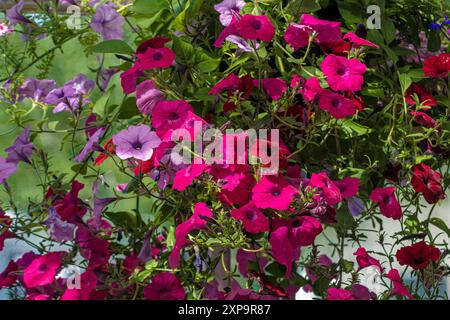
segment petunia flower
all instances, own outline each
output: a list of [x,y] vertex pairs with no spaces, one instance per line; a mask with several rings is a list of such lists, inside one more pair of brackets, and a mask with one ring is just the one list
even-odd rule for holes
[[144,289],[144,297],[148,300],[184,300],[186,294],[184,289],[179,279],[173,274],[169,272],[163,272],[156,275],[152,278],[151,283],[147,285]]
[[79,192],[84,188],[84,184],[81,183],[76,180],[72,182],[71,191],[66,194],[63,199],[58,199],[53,203],[54,207],[59,215],[63,221],[77,222],[87,213],[87,209],[83,201],[78,198]]
[[99,140],[103,135],[106,129],[102,128],[98,128],[95,132],[96,133],[92,134],[88,141],[79,155],[74,158],[75,161],[81,163],[84,161],[88,154],[89,154],[94,151],[102,151],[103,149],[99,144]]
[[332,42],[341,40],[342,36],[341,29],[340,31],[341,23],[337,22],[319,19],[309,14],[304,13],[300,19],[299,24],[309,26],[312,30],[316,32],[316,36],[315,41],[320,44],[326,42]]
[[414,299],[410,292],[408,290],[403,284],[401,278],[397,269],[391,269],[386,275],[386,277],[392,281],[393,286],[392,295],[398,295],[402,296],[407,297],[412,300]]
[[289,207],[295,194],[299,193],[294,187],[281,177],[277,176],[264,176],[255,186],[252,191],[253,193],[252,198],[256,206],[257,207],[263,209],[270,208],[278,210],[287,210]]
[[395,196],[395,187],[391,187],[379,188],[374,189],[370,195],[371,200],[378,203],[381,212],[385,217],[391,218],[395,220],[399,220],[402,216],[402,210],[400,205],[398,201]]
[[309,43],[309,38],[312,31],[311,27],[305,25],[293,23],[289,25],[283,36],[286,42],[296,51],[301,48],[306,47]]
[[357,59],[355,58],[349,59],[331,54],[325,58],[321,64],[321,69],[327,78],[327,81],[331,88],[336,91],[340,90],[343,91],[360,91],[364,81],[363,75],[366,71],[366,66]]
[[423,240],[419,242],[412,245],[404,247],[398,250],[396,254],[396,257],[400,265],[407,265],[411,267],[415,270],[424,269],[428,266],[430,262],[435,261],[433,262],[439,261],[441,254],[439,249],[431,245],[427,245]]
[[136,65],[141,69],[145,70],[159,68],[167,68],[171,66],[175,58],[175,53],[171,49],[167,48],[153,48],[149,47],[143,54],[137,54],[137,60]]
[[9,24],[13,26],[13,25],[20,24],[31,24],[32,22],[21,14],[21,10],[22,11],[25,4],[25,0],[21,0],[5,12],[8,18]]
[[222,25],[224,26],[228,26],[231,22],[233,18],[234,17],[239,16],[239,11],[243,8],[245,4],[245,0],[225,0],[215,5],[214,4],[214,9],[219,13],[220,13],[219,19]]
[[11,162],[7,161],[7,159],[0,157],[0,184],[3,184],[12,174],[16,172],[17,168],[17,163],[15,162]]
[[155,132],[151,131],[150,127],[146,125],[140,125],[136,126],[131,126],[124,130],[113,136],[113,142],[116,147],[115,153],[120,159],[124,160],[132,158],[144,161],[149,160],[153,154],[154,148],[158,147],[161,141]]
[[341,180],[333,181],[334,185],[338,187],[342,196],[342,198],[346,199],[354,196],[357,194],[359,189],[360,179],[356,178],[347,177]]
[[349,32],[345,34],[343,38],[344,40],[348,40],[352,43],[355,48],[358,48],[364,46],[372,47],[377,49],[381,48],[379,46],[365,39],[358,37],[355,33],[351,32]]
[[450,73],[450,53],[442,53],[436,56],[432,56],[426,59],[423,64],[423,69],[425,77],[446,78]]
[[24,273],[23,278],[24,282],[28,288],[32,288],[46,285],[51,284],[55,279],[57,272],[60,268],[62,263],[62,259],[64,252],[50,252],[50,253],[40,256],[34,259],[28,267],[24,269]]
[[92,300],[91,295],[96,287],[98,282],[98,279],[93,269],[92,268],[88,268],[81,274],[80,279],[80,288],[67,288],[61,297],[61,300],[66,301],[66,300],[70,301],[81,300]]
[[27,78],[24,82],[18,89],[20,99],[27,98],[33,99],[35,101],[43,102],[46,97],[52,90],[56,88],[56,82],[53,80],[41,80],[33,78]]
[[313,173],[310,180],[310,186],[316,188],[320,189],[324,198],[328,205],[334,205],[342,201],[342,195],[340,190],[329,178],[326,172],[319,173]]
[[360,215],[367,210],[364,201],[357,197],[351,197],[347,199],[347,205],[350,213],[355,217]]
[[184,123],[189,115],[189,112],[193,112],[193,107],[183,100],[171,100],[169,101],[162,101],[157,104],[153,111],[152,118],[152,124],[156,131],[159,137],[164,137],[167,133],[180,128]]
[[175,190],[182,191],[192,184],[194,180],[201,176],[205,169],[205,164],[194,164],[196,163],[187,166],[187,167],[176,172],[173,181],[173,187],[171,187]]
[[175,268],[179,266],[180,260],[180,251],[188,244],[188,240],[186,238],[189,233],[195,230],[201,229],[205,226],[206,222],[202,217],[212,218],[214,213],[210,210],[205,203],[200,202],[195,205],[194,210],[194,214],[187,220],[177,226],[175,233],[176,242],[169,258],[169,265],[171,268]]
[[305,101],[310,102],[315,100],[321,93],[326,92],[320,85],[319,81],[316,77],[312,77],[308,79],[307,79],[303,85],[303,87],[299,90],[302,94]]
[[275,261],[285,266],[286,270],[285,277],[288,278],[292,275],[292,263],[298,259],[300,255],[300,248],[292,246],[290,239],[291,233],[287,226],[281,226],[271,233],[269,240],[271,245],[272,251],[272,255]]
[[266,232],[270,230],[269,225],[269,221],[267,217],[256,207],[253,201],[252,201],[238,209],[231,210],[231,216],[236,219],[242,221],[245,230],[250,233],[255,233]]
[[337,119],[341,119],[352,116],[357,113],[356,107],[353,102],[349,99],[337,93],[329,91],[323,91],[319,96],[318,104],[320,109],[324,110],[330,113],[331,116]]
[[350,290],[335,288],[331,288],[327,289],[327,300],[356,300],[353,296],[352,292]]
[[412,83],[405,93],[405,99],[408,104],[412,106],[417,104],[416,100],[416,96],[419,102],[422,106],[433,107],[437,105],[437,102],[433,95],[427,91],[421,86],[416,83]]
[[249,14],[244,14],[241,18],[237,24],[237,28],[240,34],[244,39],[251,40],[261,40],[267,42],[271,41],[275,34],[275,29],[272,23],[268,17],[264,16],[257,16]]
[[262,87],[265,92],[269,96],[274,100],[278,100],[282,98],[282,95],[286,92],[287,88],[287,86],[285,82],[281,79],[277,78],[267,78],[259,80],[257,79],[253,80],[253,84],[254,88],[259,86],[259,82],[261,81]]
[[101,4],[96,7],[95,13],[90,24],[93,30],[101,34],[105,40],[119,39],[123,39],[123,28],[125,20],[112,6],[105,4]]
[[33,145],[30,139],[30,127],[28,126],[15,140],[12,146],[5,149],[8,154],[7,159],[8,162],[17,163],[21,161],[28,163],[30,163],[30,159],[32,155],[33,151]]
[[[249,262],[252,262],[257,263],[258,267],[259,265],[260,270],[264,270],[264,269],[268,262],[268,260],[263,257],[262,257],[261,253],[257,252],[252,252],[240,249],[237,252],[236,257],[236,261],[238,265],[238,269],[242,276],[248,276],[249,272]],[[258,250],[260,248],[255,245],[250,249],[254,250]]]
[[150,80],[146,80],[138,85],[136,89],[136,103],[139,110],[142,114],[147,115],[151,115],[153,110],[157,104],[159,102],[163,100],[165,96],[163,92],[157,87],[154,81]]
[[361,247],[359,247],[354,254],[359,267],[359,271],[367,267],[372,266],[376,266],[380,273],[384,272],[383,271],[383,269],[379,261],[368,254],[365,248]]
[[11,260],[6,267],[0,274],[0,289],[11,287],[17,281],[18,277],[16,273],[18,271],[18,267],[15,261]]
[[320,221],[313,217],[309,216],[302,216],[291,219],[277,219],[273,220],[272,224],[274,229],[284,226],[288,227],[290,232],[289,240],[294,248],[312,245],[315,241],[316,237],[323,231]]
[[439,130],[439,125],[437,121],[427,114],[423,112],[419,111],[411,111],[411,115],[413,118],[414,122],[427,128],[438,128]]
[[48,212],[48,218],[42,224],[49,226],[49,232],[52,239],[57,242],[70,241],[74,239],[75,233],[76,225],[62,220],[61,219],[58,214],[54,207],[49,207]]
[[429,204],[433,204],[437,203],[440,199],[445,199],[445,193],[442,186],[442,178],[441,174],[435,171],[425,164],[419,164],[412,167],[413,175],[411,181],[411,183],[415,191],[419,193],[422,193],[425,199]]

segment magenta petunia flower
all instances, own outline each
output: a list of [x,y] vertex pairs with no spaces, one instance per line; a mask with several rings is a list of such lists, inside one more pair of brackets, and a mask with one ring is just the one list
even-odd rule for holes
[[236,219],[242,221],[245,230],[250,233],[255,233],[266,232],[270,230],[269,225],[269,221],[267,217],[256,207],[253,201],[252,201],[238,209],[231,210],[231,216]]
[[169,272],[163,272],[154,276],[151,283],[147,285],[144,289],[144,297],[148,300],[182,300],[185,298],[186,294],[180,280],[173,274]]
[[272,254],[274,259],[279,263],[285,266],[286,270],[285,277],[288,278],[292,275],[292,266],[293,262],[297,260],[300,256],[300,248],[296,248],[292,246],[290,239],[291,233],[288,227],[283,226],[278,228],[270,234],[270,239],[269,239],[272,249]]
[[223,26],[228,26],[231,22],[233,18],[234,17],[239,16],[239,11],[243,8],[245,4],[245,0],[225,0],[215,5],[214,4],[214,8],[219,14],[220,12],[220,18],[219,16],[220,21]]
[[327,291],[328,295],[327,296],[327,300],[355,300],[351,291],[350,290],[334,288],[329,288]]
[[346,199],[354,196],[358,193],[359,187],[360,179],[348,177],[345,178],[341,180],[335,181],[332,182],[339,188],[342,198]]
[[97,285],[98,281],[97,277],[93,269],[89,267],[86,271],[81,274],[80,281],[80,287],[71,289],[67,288],[64,293],[61,297],[61,300],[67,300],[71,301],[78,300],[94,300],[94,298],[91,298],[91,294],[92,294]]
[[96,7],[96,11],[93,17],[92,16],[91,26],[93,30],[101,34],[105,40],[119,39],[123,39],[123,27],[125,20],[112,6],[106,4],[102,4]]
[[0,157],[0,184],[3,184],[12,174],[16,172],[17,168],[17,163],[15,162],[9,162],[4,158]]
[[238,90],[241,80],[238,76],[233,73],[231,73],[226,77],[215,84],[214,86],[209,92],[210,95],[217,95],[224,91],[228,91],[232,92]]
[[296,51],[299,49],[307,46],[309,42],[309,38],[312,31],[312,29],[308,26],[294,23],[289,25],[289,26],[284,34],[284,38],[286,42],[287,43]]
[[308,26],[317,33],[316,42],[320,43],[327,42],[332,42],[341,40],[342,36],[341,29],[340,31],[341,24],[340,22],[336,22],[324,20],[319,19],[309,14],[303,14],[301,18],[299,23],[302,25],[306,25]]
[[386,277],[392,281],[393,286],[392,295],[398,295],[402,296],[407,297],[412,300],[414,299],[413,297],[406,287],[403,285],[402,280],[399,273],[397,269],[391,269],[386,275]]
[[142,70],[138,66],[134,65],[129,69],[120,74],[122,88],[124,93],[130,94],[134,92],[136,89],[136,83],[139,77],[140,77],[144,74]]
[[354,47],[358,48],[362,46],[367,46],[372,47],[377,49],[381,48],[379,46],[365,39],[358,37],[355,33],[351,32],[349,32],[345,34],[343,38],[344,40],[348,40],[352,43]]
[[156,85],[154,81],[150,80],[146,80],[138,85],[136,89],[136,103],[139,110],[142,114],[147,115],[151,115],[153,110],[157,104],[159,102],[164,99],[165,95]]
[[285,220],[278,219],[273,221],[273,228],[276,229],[282,226],[287,226],[291,232],[290,237],[290,241],[293,247],[297,247],[308,246],[313,244],[316,238],[323,230],[322,226],[319,220],[313,217],[309,216],[303,216],[292,219],[283,219]]
[[155,132],[151,131],[150,127],[146,125],[140,125],[136,126],[132,126],[122,131],[112,137],[113,142],[116,147],[115,153],[120,159],[124,160],[132,158],[139,160],[146,161],[152,157],[154,148],[158,147],[161,141]]
[[342,201],[342,197],[341,193],[339,189],[328,177],[326,172],[319,173],[313,173],[310,180],[310,186],[315,188],[319,188],[322,192],[324,198],[328,205],[334,205]]
[[152,124],[156,131],[159,137],[163,137],[167,132],[178,129],[181,127],[186,120],[189,114],[189,112],[193,112],[193,107],[183,100],[171,100],[169,101],[162,101],[157,104],[153,111],[152,118]]
[[357,109],[353,102],[349,99],[337,93],[329,91],[325,91],[320,94],[318,102],[319,108],[326,111],[330,113],[331,116],[337,119],[345,118],[356,114]]
[[268,17],[264,16],[257,16],[249,14],[244,14],[237,24],[237,28],[240,34],[244,39],[251,40],[257,40],[257,39],[268,42],[272,40],[275,34],[275,29],[272,23]]
[[279,100],[286,91],[287,90],[287,86],[285,82],[281,79],[277,78],[267,78],[259,80],[257,79],[253,80],[253,84],[254,88],[259,86],[259,82],[261,81],[262,85],[262,87],[266,93],[268,95],[274,100]]
[[210,210],[205,203],[201,202],[195,205],[194,210],[194,214],[187,220],[177,226],[175,233],[176,241],[173,249],[171,254],[169,258],[169,265],[171,268],[175,268],[179,266],[180,260],[180,253],[181,249],[187,245],[188,241],[186,238],[189,233],[195,230],[201,229],[205,226],[206,222],[203,217],[213,218],[213,214],[211,210]]
[[171,187],[175,190],[182,191],[192,184],[194,180],[201,176],[204,171],[206,166],[203,164],[192,164],[176,172],[174,178],[173,183],[173,187]]
[[380,261],[370,256],[367,252],[365,248],[361,247],[359,248],[358,248],[354,254],[356,256],[356,260],[358,264],[360,270],[370,266],[376,266],[380,273],[384,272],[383,271]]
[[281,177],[275,176],[264,176],[257,184],[252,191],[253,193],[252,198],[256,206],[257,207],[263,209],[270,208],[278,210],[287,210],[292,201],[294,195],[298,193],[296,189]]
[[33,288],[50,284],[54,281],[58,270],[60,269],[62,262],[63,252],[50,252],[50,253],[36,257],[26,269],[25,267],[23,278],[24,282],[28,288]]
[[363,75],[366,71],[366,66],[357,59],[353,58],[349,59],[331,54],[325,58],[321,64],[321,68],[324,74],[327,78],[328,83],[333,90],[350,91],[360,91],[364,81]]
[[317,96],[319,96],[321,93],[326,91],[320,85],[319,81],[316,77],[312,77],[308,79],[307,79],[304,84],[303,86],[304,87],[299,90],[302,94],[305,101],[310,102],[315,100]]
[[164,48],[155,48],[149,47],[145,52],[141,54],[137,54],[138,59],[136,63],[137,66],[142,69],[166,68],[171,66],[175,58],[175,53],[171,49],[163,47]]
[[84,184],[80,183],[80,182],[76,180],[72,182],[71,190],[65,195],[63,199],[56,200],[54,203],[54,206],[57,212],[63,221],[77,222],[87,213],[87,209],[83,201],[78,198],[79,192],[84,188]]
[[402,216],[402,210],[400,205],[398,201],[395,196],[395,187],[391,187],[379,188],[374,189],[370,196],[370,200],[378,203],[381,212],[385,217],[391,218],[395,220],[399,220]]

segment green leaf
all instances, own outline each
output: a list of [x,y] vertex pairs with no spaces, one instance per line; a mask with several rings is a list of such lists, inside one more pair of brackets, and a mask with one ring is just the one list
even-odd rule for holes
[[169,6],[167,1],[163,0],[135,0],[132,10],[137,14],[142,15],[152,15],[164,9],[169,9]]
[[402,90],[402,95],[404,95],[406,91],[407,91],[410,86],[412,82],[412,80],[408,74],[400,74],[399,76],[399,80]]
[[342,207],[337,211],[336,216],[336,218],[338,225],[342,230],[346,230],[350,229],[355,226],[356,223],[354,218],[350,213],[348,210],[344,209],[344,207]]
[[188,42],[179,37],[173,37],[173,41],[172,50],[175,52],[176,56],[176,61],[181,64],[189,66],[193,65],[195,61],[196,56],[195,51],[191,43]]
[[94,113],[100,116],[104,116],[106,112],[106,108],[111,97],[111,95],[117,85],[114,84],[98,99],[93,108],[93,113]]
[[441,49],[441,42],[440,31],[439,29],[435,29],[430,31],[427,38],[428,38],[428,44],[427,44],[429,52],[430,51],[435,52]]
[[92,51],[96,53],[106,53],[125,54],[130,54],[128,55],[134,54],[134,50],[125,42],[121,40],[108,40],[101,42],[96,45],[92,48]]
[[220,63],[221,59],[219,58],[214,58],[202,51],[197,51],[196,56],[196,65],[197,69],[201,71],[201,72],[208,73],[216,70],[218,67]]
[[136,226],[136,217],[133,213],[124,211],[122,212],[105,212],[105,214],[111,222],[113,222],[115,226],[119,226],[123,228],[127,231],[135,230]]
[[127,97],[120,107],[120,112],[118,116],[119,119],[129,119],[136,115],[139,115],[140,113],[137,107],[136,102],[136,98],[134,97]]
[[346,273],[351,273],[353,270],[354,263],[350,261],[343,259],[339,261],[339,263],[342,268],[343,272]]
[[382,22],[381,20],[382,32],[383,36],[386,42],[386,44],[389,44],[390,43],[395,39],[396,29],[394,24],[390,18],[384,15],[383,14]]
[[443,231],[447,234],[448,237],[450,237],[450,230],[449,228],[443,220],[439,218],[435,217],[433,218],[431,218],[429,222],[439,229]]
[[340,125],[341,127],[340,128],[343,133],[343,138],[346,139],[352,138],[360,136],[366,135],[372,132],[372,129],[366,126],[360,124],[350,119],[346,119],[342,120],[339,120]]

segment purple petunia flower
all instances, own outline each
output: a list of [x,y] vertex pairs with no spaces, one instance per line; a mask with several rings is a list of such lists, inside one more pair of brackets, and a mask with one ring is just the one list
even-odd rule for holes
[[141,113],[147,115],[151,115],[153,110],[158,102],[164,99],[164,94],[156,85],[153,80],[146,80],[138,85],[136,91],[137,107]]
[[128,128],[113,136],[113,142],[116,147],[116,153],[119,158],[123,160],[133,158],[144,161],[148,160],[152,157],[154,148],[158,147],[161,142],[160,138],[146,125],[141,125],[137,126],[131,126]]
[[88,79],[86,75],[82,74],[78,74],[74,79],[69,81],[65,83],[63,88],[66,95],[69,96],[87,95],[93,90],[95,86],[95,82],[91,80]]
[[245,1],[241,0],[225,0],[220,3],[215,5],[214,8],[219,14],[220,12],[220,18],[219,16],[220,21],[223,26],[227,26],[231,23],[233,16],[239,15],[240,10],[244,7],[245,3]]
[[4,158],[0,157],[0,184],[3,184],[12,174],[16,172],[17,168],[17,163],[13,162],[9,162]]
[[98,192],[98,180],[95,180],[93,187],[94,204],[93,207],[93,218],[95,227],[97,230],[100,228],[101,222],[101,214],[105,207],[109,205],[111,203],[117,199],[113,198],[100,198],[97,196]]
[[74,239],[76,225],[66,222],[62,220],[57,212],[53,207],[49,207],[48,212],[48,218],[42,223],[49,227],[49,232],[52,239],[57,242],[70,241]]
[[23,84],[18,88],[18,91],[20,99],[30,98],[36,101],[44,101],[47,96],[52,90],[56,88],[56,82],[52,80],[39,80],[34,78],[30,78],[25,80]]
[[353,217],[358,216],[367,210],[365,205],[363,201],[360,198],[356,197],[352,197],[347,200],[348,202],[348,207],[349,211],[352,215]]
[[89,139],[85,146],[78,156],[74,158],[75,161],[80,163],[83,162],[88,154],[94,151],[98,151],[102,150],[102,149],[98,142],[101,137],[105,131],[105,129],[104,128],[100,128],[95,131],[95,132]]
[[91,26],[93,30],[101,34],[105,40],[119,39],[123,39],[123,27],[125,19],[119,14],[117,12],[115,9],[108,5],[100,5],[96,8],[96,12],[93,17],[91,22]]
[[10,25],[21,24],[31,24],[32,22],[21,14],[20,12],[22,11],[24,4],[25,6],[25,2],[26,1],[22,0],[15,5],[8,10],[7,10],[6,14],[8,18],[9,22]]
[[30,127],[27,127],[21,135],[17,137],[12,146],[9,147],[4,151],[8,153],[7,162],[18,163],[19,161],[23,161],[29,163],[33,150],[33,145],[30,139]]

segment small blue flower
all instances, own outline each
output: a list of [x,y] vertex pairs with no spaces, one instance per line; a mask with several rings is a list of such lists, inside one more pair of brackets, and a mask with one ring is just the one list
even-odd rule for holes
[[429,25],[429,29],[432,30],[438,29],[442,29],[442,25],[437,22],[437,19],[434,19],[434,22],[430,24]]

